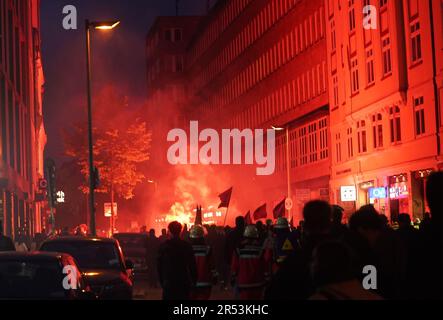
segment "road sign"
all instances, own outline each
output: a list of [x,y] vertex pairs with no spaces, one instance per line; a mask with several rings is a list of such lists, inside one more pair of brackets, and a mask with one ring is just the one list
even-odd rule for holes
[[[105,217],[112,217],[111,203],[104,203],[104,209]],[[114,204],[114,217],[118,216],[117,215],[118,210],[118,206],[116,202]]]
[[288,209],[288,211],[292,209],[293,207],[293,202],[291,198],[287,198],[285,201],[285,207],[287,211]]
[[39,190],[46,190],[48,186],[48,183],[46,179],[40,179],[38,183]]

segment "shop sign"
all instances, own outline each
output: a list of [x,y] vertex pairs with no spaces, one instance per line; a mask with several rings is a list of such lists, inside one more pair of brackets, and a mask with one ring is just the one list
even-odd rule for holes
[[406,184],[400,184],[402,185],[398,185],[390,187],[389,191],[389,195],[391,199],[395,199],[404,198],[408,196],[409,194],[408,189]]
[[369,198],[372,199],[383,199],[387,198],[387,191],[385,187],[379,187],[377,188],[370,188],[369,191]]
[[356,201],[357,197],[356,188],[355,186],[342,186],[341,189],[341,201],[344,202],[352,202]]

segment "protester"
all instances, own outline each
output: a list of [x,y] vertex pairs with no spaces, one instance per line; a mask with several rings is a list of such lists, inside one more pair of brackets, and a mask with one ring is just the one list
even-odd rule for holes
[[[245,229],[245,221],[244,217],[240,216],[235,219],[235,228],[231,232],[228,228],[226,235],[225,250],[225,263],[229,271],[231,266],[233,254],[235,249],[239,247],[243,238],[243,234]],[[230,278],[229,274],[227,274],[227,278]]]
[[295,250],[292,254],[288,256],[274,276],[268,288],[266,289],[265,298],[271,300],[307,300],[314,292],[314,287],[310,275],[310,264],[313,250],[318,244],[331,239],[330,231],[331,225],[331,206],[326,202],[317,200],[308,202],[303,209],[304,225],[303,237],[300,241],[300,247]]
[[331,207],[332,211],[332,221],[331,232],[331,236],[337,239],[343,239],[348,231],[348,229],[345,224],[342,223],[344,209],[338,205],[334,205]]
[[381,300],[381,297],[363,288],[362,282],[355,275],[353,266],[352,253],[342,242],[336,241],[321,243],[313,252],[311,267],[311,276],[316,290],[315,294],[310,297],[310,300]]
[[420,298],[431,299],[443,299],[443,198],[442,194],[443,186],[443,172],[435,172],[428,177],[426,188],[426,196],[431,216],[428,227],[422,232],[423,252],[421,263],[422,267],[420,271],[422,287],[420,292],[422,293]]
[[191,296],[191,289],[194,287],[197,280],[197,268],[192,247],[189,243],[180,239],[182,229],[182,225],[178,222],[171,222],[168,228],[172,238],[160,245],[158,259],[158,271],[160,283],[163,290],[163,300],[189,300]]
[[148,236],[146,240],[146,257],[147,269],[148,284],[150,288],[157,288],[158,286],[157,261],[158,251],[159,250],[160,242],[158,238],[156,237],[154,229],[151,229]]
[[263,298],[263,292],[269,272],[268,268],[269,264],[264,251],[259,241],[259,233],[255,225],[250,225],[245,228],[243,236],[243,240],[239,247],[234,251],[232,261],[231,270],[232,284],[235,289],[236,297],[241,300],[258,300]]
[[167,239],[168,241],[167,231],[166,229],[162,229],[161,232],[161,234],[158,239],[159,239],[159,242],[162,243],[166,241]]
[[200,225],[195,225],[190,229],[189,236],[193,251],[197,267],[197,279],[196,284],[192,291],[192,300],[209,300],[214,282],[215,282],[217,273],[214,267],[214,263],[212,251],[212,248],[206,244],[204,228]]
[[273,228],[274,232],[274,237],[273,260],[277,269],[285,260],[289,255],[293,253],[298,246],[298,241],[297,234],[291,231],[287,218],[281,217],[276,220],[277,222]]

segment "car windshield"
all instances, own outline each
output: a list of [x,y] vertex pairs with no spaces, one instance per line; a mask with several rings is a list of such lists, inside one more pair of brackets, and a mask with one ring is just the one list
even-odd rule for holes
[[57,261],[41,261],[35,262],[16,260],[11,260],[3,261],[0,261],[0,299],[62,299],[66,297],[66,292],[63,287],[63,274],[60,265]]
[[74,257],[80,269],[111,269],[120,270],[122,265],[117,247],[114,243],[90,241],[76,241],[68,242],[56,241],[54,242],[49,242],[42,245],[41,251],[66,253]]
[[132,248],[130,249],[138,248],[142,249],[146,246],[146,242],[145,238],[140,236],[124,235],[115,235],[114,238],[118,240],[120,244],[123,248]]

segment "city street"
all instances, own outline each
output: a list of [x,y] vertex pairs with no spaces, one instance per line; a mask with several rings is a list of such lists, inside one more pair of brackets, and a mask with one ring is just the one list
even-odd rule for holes
[[[233,300],[245,301],[268,300],[442,300],[443,292],[443,0],[87,0],[0,0],[0,300]],[[218,285],[209,290],[220,279],[237,290],[224,290]],[[149,287],[158,278],[163,290]],[[149,272],[150,282],[137,272]]]

